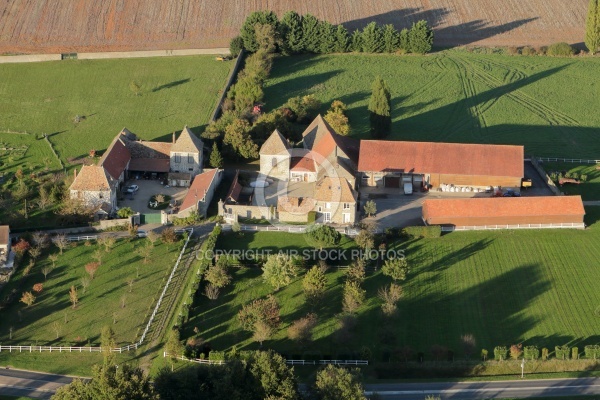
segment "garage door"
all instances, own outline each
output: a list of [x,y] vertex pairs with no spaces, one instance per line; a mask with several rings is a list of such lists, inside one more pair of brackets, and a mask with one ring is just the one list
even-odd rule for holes
[[385,177],[384,179],[385,187],[388,188],[399,188],[400,186],[400,177]]

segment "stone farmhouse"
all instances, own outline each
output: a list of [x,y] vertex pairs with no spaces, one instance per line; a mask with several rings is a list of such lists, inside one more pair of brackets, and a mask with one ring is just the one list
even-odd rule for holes
[[169,183],[175,186],[189,186],[195,176],[202,172],[203,158],[203,141],[193,134],[186,125],[178,138],[174,132],[172,142],[154,142],[138,140],[134,134],[125,128],[116,136],[97,164],[82,167],[69,189],[71,198],[81,200],[86,206],[94,208],[99,216],[112,214],[116,208],[117,202],[117,194],[124,182],[131,176],[145,176],[168,179]]

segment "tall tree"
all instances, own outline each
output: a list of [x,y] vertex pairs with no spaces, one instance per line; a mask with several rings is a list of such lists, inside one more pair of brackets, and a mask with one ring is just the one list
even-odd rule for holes
[[334,100],[334,101],[324,117],[325,121],[329,123],[329,124],[335,131],[337,133],[345,136],[349,134],[350,130],[349,122],[348,118],[345,113],[347,108],[345,104],[338,100]]
[[590,0],[589,2],[587,19],[586,24],[585,44],[591,54],[594,55],[600,46],[600,0]]
[[169,331],[166,344],[165,345],[165,352],[169,354],[170,358],[169,358],[171,365],[171,371],[175,370],[174,369],[174,363],[178,359],[173,357],[181,356],[183,352],[183,347],[180,341],[180,337],[178,329],[173,329]]
[[358,369],[353,370],[349,370],[329,364],[323,369],[318,372],[314,388],[318,399],[323,400],[337,400],[341,399],[348,400],[366,400],[360,378],[360,374]]
[[302,53],[304,50],[303,27],[303,17],[294,11],[287,11],[281,20],[280,27],[283,43],[283,51],[287,54],[293,54]]
[[320,32],[320,21],[314,16],[310,14],[306,14],[303,18],[302,23],[303,35],[303,39],[304,47],[305,51],[315,53],[319,53],[320,37],[319,38]]
[[284,358],[271,350],[269,351],[260,351],[255,353],[251,363],[250,371],[252,375],[260,384],[261,398],[266,399],[295,400],[300,398],[299,395],[296,378],[294,374],[293,368],[287,366]]
[[433,30],[430,28],[425,20],[421,20],[413,24],[409,32],[409,40],[410,52],[419,54],[423,54],[427,53],[431,50],[433,45],[434,35]]
[[369,102],[368,109],[370,112],[370,119],[371,133],[372,137],[378,139],[387,136],[391,130],[391,95],[387,85],[381,77],[377,76],[372,85],[372,94]]
[[266,52],[267,53],[274,53],[277,49],[278,42],[280,41],[278,32],[273,25],[269,24],[263,24],[259,23],[255,25],[255,36],[258,47],[258,49]]
[[226,128],[226,130],[223,143],[230,147],[232,154],[248,159],[258,157],[258,146],[253,141],[249,133],[250,125],[245,119],[236,119],[233,123]]
[[298,274],[298,269],[293,258],[287,255],[281,254],[268,255],[267,260],[262,268],[263,272],[263,280],[274,288],[277,292],[281,287],[286,286],[291,283],[292,279]]
[[319,26],[319,37],[320,41],[319,46],[319,53],[325,54],[332,53],[336,50],[336,40],[337,40],[335,27],[330,23],[326,21],[322,21]]
[[388,24],[384,26],[382,35],[383,37],[383,51],[388,53],[392,53],[396,51],[400,46],[400,35],[399,33],[392,24]]
[[350,41],[350,50],[353,52],[361,52],[363,46],[362,33],[361,31],[357,29],[352,33]]
[[302,284],[304,293],[307,301],[312,304],[315,304],[322,299],[326,289],[326,285],[327,281],[326,279],[324,270],[318,266],[313,266],[310,270],[305,273]]
[[223,166],[223,158],[219,150],[216,142],[214,142],[213,145],[210,155],[209,159],[209,163],[211,167],[216,168],[222,168]]
[[384,43],[383,44],[382,38],[383,38],[381,29],[376,22],[371,22],[363,29],[362,34],[362,51],[368,53],[378,53],[382,52]]
[[248,16],[241,27],[240,35],[243,41],[245,49],[251,52],[255,52],[259,49],[259,45],[256,39],[255,27],[257,24],[272,25],[276,31],[278,27],[278,20],[276,14],[271,11],[255,11]]
[[340,53],[344,53],[348,51],[350,47],[350,42],[351,42],[349,34],[347,30],[344,26],[340,24],[336,28],[336,33],[335,31],[336,38],[336,42],[334,51]]
[[121,399],[136,400],[158,400],[159,398],[148,378],[141,369],[132,367],[126,364],[118,366],[94,366],[92,378],[89,382],[85,382],[77,378],[71,383],[58,389],[52,400],[90,399],[117,400]]
[[116,345],[115,333],[110,326],[103,326],[101,333],[101,349],[103,353],[104,363],[105,367],[114,365],[115,355],[112,350]]

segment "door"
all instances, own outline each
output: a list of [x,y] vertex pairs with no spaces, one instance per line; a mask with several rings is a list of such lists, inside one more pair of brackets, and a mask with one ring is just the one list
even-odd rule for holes
[[348,223],[352,222],[350,220],[350,213],[343,213],[343,223]]
[[384,187],[389,188],[399,188],[400,186],[400,177],[386,176],[384,179]]
[[324,215],[324,221],[325,223],[330,222],[331,222],[331,213],[329,212],[325,212]]

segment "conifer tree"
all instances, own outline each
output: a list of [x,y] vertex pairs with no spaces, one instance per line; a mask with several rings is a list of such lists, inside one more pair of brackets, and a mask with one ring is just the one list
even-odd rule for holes
[[303,32],[303,17],[294,11],[290,11],[285,13],[281,21],[281,36],[283,39],[283,49],[285,53],[290,54],[302,53],[304,51]]
[[586,46],[591,54],[594,55],[600,46],[600,0],[590,0],[588,10],[586,25],[586,29],[585,42]]
[[370,116],[371,134],[373,138],[382,138],[388,135],[391,130],[391,97],[390,92],[385,82],[381,77],[377,76],[372,85],[372,94],[369,102],[368,109],[370,112]]
[[223,164],[223,158],[220,152],[216,143],[216,141],[213,145],[212,150],[210,154],[209,163],[211,167],[216,168],[222,168]]
[[383,29],[383,51],[388,53],[392,53],[396,51],[400,46],[400,35],[399,33],[392,24],[386,24]]

